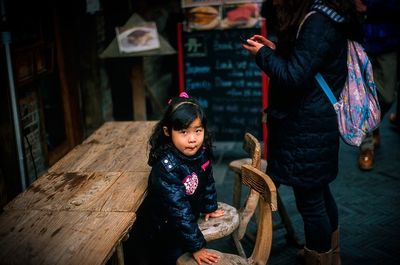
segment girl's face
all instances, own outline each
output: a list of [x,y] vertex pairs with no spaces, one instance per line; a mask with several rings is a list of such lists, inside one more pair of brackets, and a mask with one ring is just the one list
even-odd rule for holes
[[[177,149],[182,153],[187,156],[191,156],[195,155],[202,146],[204,140],[204,136],[205,132],[200,119],[196,118],[186,129],[176,130],[172,130],[170,137],[171,137],[172,142]],[[164,132],[168,137],[169,135],[168,131],[164,127]]]

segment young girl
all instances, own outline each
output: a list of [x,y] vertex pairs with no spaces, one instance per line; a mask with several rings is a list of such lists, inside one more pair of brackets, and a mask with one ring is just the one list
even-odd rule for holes
[[200,213],[204,213],[206,221],[209,217],[217,217],[224,214],[223,210],[217,210],[217,198],[211,164],[212,150],[210,134],[207,130],[207,122],[205,114],[198,102],[183,92],[180,96],[171,100],[162,119],[156,125],[149,141],[150,147],[150,153],[148,163],[152,168],[149,178],[148,187],[148,193],[138,212],[137,220],[134,227],[133,238],[138,245],[134,249],[151,264],[174,264],[179,256],[185,252],[191,252],[199,265],[203,262],[210,264],[218,261],[218,256],[205,250],[206,242],[197,224]]

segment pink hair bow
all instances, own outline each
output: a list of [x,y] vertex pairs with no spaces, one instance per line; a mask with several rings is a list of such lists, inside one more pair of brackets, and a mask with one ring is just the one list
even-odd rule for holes
[[185,92],[181,92],[179,95],[179,97],[184,98],[189,98],[189,95]]
[[[184,98],[189,98],[189,95],[185,92],[181,92],[179,95],[179,97]],[[168,105],[171,103],[172,99],[169,99],[168,101]]]

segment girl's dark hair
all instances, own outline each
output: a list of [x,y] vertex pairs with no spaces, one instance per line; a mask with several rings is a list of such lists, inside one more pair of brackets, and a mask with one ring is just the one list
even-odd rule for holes
[[212,135],[208,129],[206,114],[198,102],[198,101],[193,98],[174,97],[170,102],[164,113],[162,119],[157,123],[149,140],[150,150],[148,164],[151,166],[159,159],[162,152],[172,146],[171,137],[165,136],[163,127],[167,127],[170,136],[173,130],[179,130],[188,128],[191,123],[197,118],[200,119],[205,132],[203,146],[212,158]]

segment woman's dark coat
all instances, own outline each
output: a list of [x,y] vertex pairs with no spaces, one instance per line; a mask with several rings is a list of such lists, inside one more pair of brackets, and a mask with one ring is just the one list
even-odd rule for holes
[[267,145],[268,155],[268,167],[267,172],[276,182],[294,186],[311,187],[324,185],[335,179],[338,171],[338,158],[339,136],[336,113],[322,90],[314,78],[317,72],[321,73],[337,98],[344,85],[347,75],[346,57],[347,53],[347,42],[340,25],[321,13],[315,13],[306,19],[302,27],[291,55],[286,60],[279,56],[274,51],[267,47],[261,48],[256,55],[256,61],[259,67],[270,77],[269,100],[269,107],[267,111],[268,139]]

